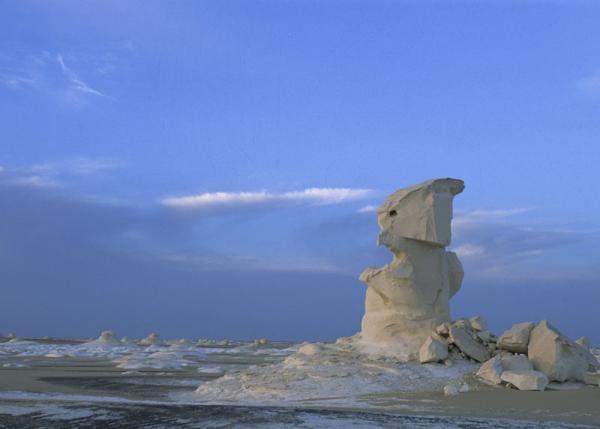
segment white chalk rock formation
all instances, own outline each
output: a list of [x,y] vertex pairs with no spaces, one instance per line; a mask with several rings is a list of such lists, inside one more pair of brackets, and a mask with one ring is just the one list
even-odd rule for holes
[[568,380],[584,381],[586,372],[595,370],[598,365],[596,358],[586,349],[563,335],[545,320],[542,320],[531,332],[529,341],[528,354],[529,360],[532,362],[536,370],[543,372],[550,380],[562,382]]
[[407,357],[416,359],[421,346],[438,325],[449,320],[449,300],[460,288],[463,277],[462,265],[455,254],[444,249],[451,241],[452,198],[464,189],[463,181],[454,179],[434,179],[396,192],[387,198],[377,211],[380,229],[378,243],[387,247],[394,255],[392,263],[380,268],[367,268],[359,278],[368,285],[366,293],[365,312],[362,323],[362,338],[364,342],[383,346],[390,345],[401,346],[406,352]]
[[162,341],[157,333],[153,332],[152,332],[143,339],[138,342],[139,345],[145,346],[154,345],[158,345],[162,344]]
[[517,353],[527,353],[530,334],[534,326],[534,322],[523,322],[525,323],[514,324],[511,328],[503,333],[497,340],[497,348]]
[[537,391],[544,391],[549,382],[549,381],[545,374],[538,371],[530,370],[528,371],[504,371],[502,374],[501,379],[520,390]]
[[419,351],[419,362],[424,363],[439,362],[447,359],[448,355],[448,349],[447,344],[431,336],[429,336],[425,341],[421,347]]
[[100,335],[97,339],[93,340],[88,343],[97,344],[117,344],[120,342],[119,341],[115,335],[114,332],[110,331],[106,330],[108,331],[102,331]]

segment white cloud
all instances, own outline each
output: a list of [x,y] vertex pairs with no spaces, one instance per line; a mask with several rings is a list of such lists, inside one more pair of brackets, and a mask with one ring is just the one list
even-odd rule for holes
[[468,243],[464,244],[459,246],[453,249],[452,250],[460,257],[469,257],[480,256],[486,253],[485,247]]
[[367,205],[362,207],[357,211],[360,213],[369,213],[376,212],[377,208],[375,205]]
[[219,192],[177,197],[166,197],[161,200],[161,204],[168,207],[179,208],[210,208],[265,204],[265,203],[288,202],[316,204],[334,204],[348,201],[359,200],[367,197],[372,194],[372,190],[366,189],[338,188],[309,188],[304,190],[279,193],[274,193],[266,191],[250,192]]
[[59,54],[56,59],[61,68],[62,72],[71,84],[72,89],[80,92],[94,95],[104,97],[104,94],[97,90],[91,87],[78,77],[78,75],[65,64],[63,57]]
[[453,227],[459,229],[466,226],[474,224],[496,221],[514,216],[528,212],[532,210],[531,208],[512,208],[508,209],[478,209],[457,211],[453,219],[452,224]]
[[80,157],[53,162],[43,163],[26,166],[11,168],[7,168],[0,166],[0,173],[4,183],[22,186],[42,188],[53,187],[59,187],[76,176],[91,176],[101,174],[114,169],[122,167],[124,165],[121,161],[113,159],[97,159]]
[[299,261],[295,258],[291,260],[282,259],[278,260],[267,260],[254,257],[248,257],[225,255],[196,255],[174,254],[161,255],[160,259],[185,266],[191,269],[205,271],[247,271],[298,272],[314,272],[329,273],[342,272],[341,268],[325,262]]

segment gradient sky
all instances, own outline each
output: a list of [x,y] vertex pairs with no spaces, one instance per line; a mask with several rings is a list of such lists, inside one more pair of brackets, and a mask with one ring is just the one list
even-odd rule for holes
[[198,1],[0,1],[0,332],[14,331],[21,335],[93,336],[102,328],[133,337],[156,331],[166,337],[329,339],[359,331],[365,288],[356,278],[366,266],[386,264],[390,254],[375,245],[377,230],[374,208],[392,191],[436,176],[465,179],[466,190],[455,199],[454,248],[467,270],[463,289],[452,301],[453,317],[483,315],[497,333],[517,322],[546,318],[570,336],[587,335],[600,344],[600,197],[600,2],[578,2]]

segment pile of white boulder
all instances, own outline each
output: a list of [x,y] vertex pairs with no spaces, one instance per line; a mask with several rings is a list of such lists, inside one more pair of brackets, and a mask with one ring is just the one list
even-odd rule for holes
[[585,336],[576,341],[571,340],[562,334],[545,320],[536,325],[532,322],[518,323],[498,337],[490,332],[485,321],[480,316],[469,319],[461,319],[454,322],[440,324],[425,341],[419,351],[419,359],[420,363],[443,362],[450,365],[452,360],[461,358],[470,359],[483,363],[476,375],[479,379],[488,384],[514,387],[520,390],[544,391],[550,382],[564,382],[571,381],[600,386],[600,364],[594,355],[589,351],[589,342]]

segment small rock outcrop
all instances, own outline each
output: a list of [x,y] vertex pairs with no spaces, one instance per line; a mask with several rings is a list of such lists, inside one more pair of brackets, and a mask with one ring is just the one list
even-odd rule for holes
[[393,262],[381,268],[367,268],[359,278],[368,285],[366,293],[365,312],[362,322],[362,341],[381,345],[400,344],[410,358],[416,359],[422,345],[438,325],[449,320],[449,300],[460,288],[463,276],[462,266],[455,253],[444,250],[451,240],[452,203],[454,196],[462,192],[464,188],[463,181],[449,178],[431,180],[396,192],[389,196],[377,210],[378,222],[381,229],[377,243],[387,247],[393,254]]

